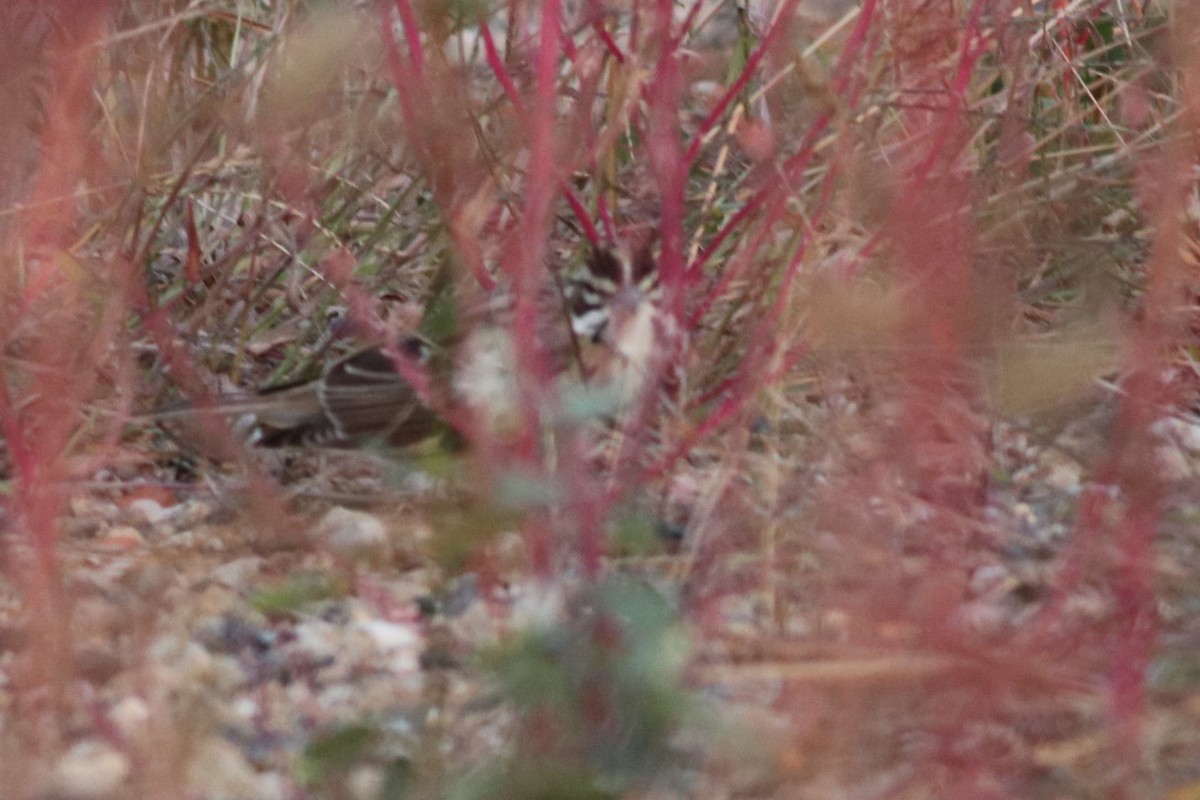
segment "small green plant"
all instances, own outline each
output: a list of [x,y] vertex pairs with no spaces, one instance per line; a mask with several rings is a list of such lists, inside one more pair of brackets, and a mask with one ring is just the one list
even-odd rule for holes
[[471,796],[482,798],[533,797],[614,797],[634,786],[648,784],[671,770],[671,739],[688,717],[690,701],[681,679],[688,652],[688,639],[672,603],[649,584],[631,577],[613,576],[568,600],[562,618],[532,623],[526,629],[514,631],[504,643],[481,654],[482,665],[496,680],[502,697],[515,708],[519,732],[507,760],[489,769],[497,777]]

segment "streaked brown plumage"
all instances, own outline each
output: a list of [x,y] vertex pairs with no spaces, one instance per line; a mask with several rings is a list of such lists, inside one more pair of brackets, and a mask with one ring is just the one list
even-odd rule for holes
[[[254,398],[222,404],[213,412],[244,419],[237,426],[250,430],[249,442],[264,446],[353,446],[379,440],[393,446],[413,445],[444,429],[438,414],[423,402],[384,347],[366,347],[330,364],[316,380],[268,388]],[[571,338],[615,345],[613,321],[622,315],[609,313],[608,306],[615,302],[629,304],[631,298],[652,303],[657,286],[652,261],[629,262],[605,250],[598,250],[589,258],[587,274],[565,280],[561,298],[556,291],[545,293],[553,308],[539,308],[547,324],[540,326],[539,336],[558,370],[570,360]],[[516,370],[513,355],[488,343],[506,328],[495,309],[489,309],[475,334],[454,348],[454,357],[431,359],[436,348],[418,335],[402,335],[397,346],[399,356],[428,367],[436,382],[445,380],[452,365],[458,368],[452,384],[459,401],[477,406],[479,402],[497,401],[511,379],[496,381],[493,374],[479,380],[472,373],[494,369],[497,361],[502,372]]]
[[[340,446],[360,444],[375,438],[397,447],[423,441],[438,429],[439,416],[423,402],[410,384],[399,372],[393,357],[380,347],[372,347],[354,353],[331,364],[318,380],[269,389],[262,393],[255,409],[255,434],[251,441],[264,446]],[[409,335],[398,343],[402,356],[424,364],[428,361],[430,345],[418,337]]]

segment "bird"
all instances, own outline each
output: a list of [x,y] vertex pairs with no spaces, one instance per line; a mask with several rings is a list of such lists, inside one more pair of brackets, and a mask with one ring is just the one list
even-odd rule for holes
[[439,417],[401,373],[399,359],[424,366],[428,365],[433,351],[433,345],[415,333],[399,337],[394,354],[380,346],[365,347],[331,363],[317,379],[268,388],[259,393],[257,406],[253,410],[253,431],[249,439],[250,443],[266,447],[297,446],[351,446],[374,440],[383,441],[393,446],[405,446],[423,441],[439,429]]
[[[593,253],[589,261],[587,286],[578,291],[573,319],[578,326],[593,320],[597,329],[592,334],[604,344],[604,354],[593,373],[594,383],[607,397],[607,412],[602,416],[608,425],[618,425],[641,401],[653,380],[655,356],[676,341],[677,328],[662,310],[658,268],[648,244],[644,242],[637,250],[624,249],[620,251],[600,250]],[[594,310],[601,297],[603,302],[599,312]]]
[[643,246],[633,253],[603,248],[594,249],[587,260],[585,273],[567,278],[564,282],[564,291],[573,331],[577,336],[595,343],[605,341],[614,346],[629,317],[638,310],[657,310],[660,292],[656,262],[649,248]]
[[[515,386],[516,362],[503,320],[512,303],[490,302],[472,330],[439,346],[416,332],[401,333],[391,347],[370,344],[328,364],[316,379],[267,387],[251,398],[219,403],[212,411],[238,420],[234,428],[243,432],[248,443],[263,447],[354,447],[375,441],[399,448],[420,443],[446,429],[447,424],[405,377],[402,362],[431,374],[434,384],[448,384],[453,401],[469,406],[491,419],[510,418],[518,393]],[[557,296],[545,291],[539,299],[539,314],[548,318],[539,327],[539,336],[552,364],[561,365],[570,360],[569,350],[579,353],[580,346],[598,346],[626,362],[630,348],[621,337],[632,328],[645,329],[644,321],[658,305],[657,268],[648,250],[634,257],[608,248],[593,248],[581,272],[562,279]]]

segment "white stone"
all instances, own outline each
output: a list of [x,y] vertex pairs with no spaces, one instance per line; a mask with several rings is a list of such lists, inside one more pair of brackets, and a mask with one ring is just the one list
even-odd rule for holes
[[381,520],[371,514],[342,507],[336,507],[329,510],[316,525],[313,534],[315,538],[330,550],[346,558],[357,561],[387,560],[389,545],[386,526]]
[[96,740],[84,740],[74,745],[55,765],[52,781],[52,795],[71,800],[102,800],[118,796],[118,791],[130,773],[130,764],[126,755],[107,744]]
[[144,521],[151,524],[155,524],[167,518],[171,512],[155,500],[148,498],[139,498],[129,503],[127,507],[132,514]]
[[395,623],[380,619],[362,620],[357,626],[370,637],[377,647],[389,657],[392,670],[398,672],[409,672],[419,670],[419,660],[424,644],[423,639],[417,626],[413,624]]

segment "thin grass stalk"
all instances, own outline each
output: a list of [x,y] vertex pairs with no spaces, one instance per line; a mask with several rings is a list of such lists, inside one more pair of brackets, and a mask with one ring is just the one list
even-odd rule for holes
[[[1177,310],[1187,284],[1189,270],[1180,256],[1190,239],[1185,225],[1187,200],[1193,188],[1191,140],[1186,136],[1167,136],[1159,158],[1143,160],[1138,183],[1140,201],[1155,226],[1155,237],[1145,269],[1146,282],[1141,304],[1142,318],[1133,330],[1124,361],[1122,387],[1112,439],[1087,492],[1082,497],[1072,540],[1050,601],[1037,621],[1038,639],[1049,637],[1060,625],[1068,597],[1085,579],[1087,562],[1096,554],[1114,548],[1117,557],[1111,582],[1116,604],[1114,636],[1098,638],[1109,659],[1109,698],[1113,740],[1121,763],[1119,791],[1131,797],[1136,790],[1135,778],[1141,766],[1147,699],[1147,675],[1160,627],[1155,596],[1155,545],[1169,489],[1156,458],[1156,441],[1151,428],[1163,411],[1177,400],[1163,382],[1173,353],[1188,337]],[[1177,125],[1186,135],[1200,129],[1200,111],[1188,102],[1200,84],[1200,61],[1191,55],[1181,58],[1178,79],[1185,106]],[[1195,31],[1195,12],[1175,21],[1176,44],[1184,44],[1184,31]]]
[[592,21],[592,27],[597,36],[608,51],[621,66],[626,63],[626,56],[604,25],[602,20],[598,17]]
[[524,116],[526,112],[522,99],[497,49],[486,17],[482,15],[477,19],[477,24],[483,38],[487,63],[498,81],[505,95],[512,104],[517,116]]
[[679,133],[678,116],[682,98],[682,78],[680,72],[677,39],[670,33],[674,6],[671,0],[657,0],[655,7],[655,37],[660,47],[653,74],[645,89],[648,108],[647,156],[657,184],[660,208],[660,229],[661,249],[658,266],[660,281],[664,290],[664,311],[669,319],[677,323],[682,320],[684,277],[683,263],[684,249],[684,224],[688,167],[682,153]]
[[[823,134],[836,118],[833,112],[824,112],[810,126],[796,152],[781,166],[780,173],[748,199],[745,203],[718,231],[707,245],[686,269],[695,278],[730,235],[741,228],[760,206],[769,203],[777,205],[784,201],[814,156],[815,147]],[[865,0],[854,28],[843,47],[836,64],[831,81],[831,95],[847,94],[846,108],[855,108],[862,84],[852,85],[853,72],[851,66],[867,41],[878,0]],[[693,314],[692,322],[699,318]]]
[[[97,329],[102,320],[91,316],[88,290],[104,292],[107,275],[89,276],[72,252],[78,223],[75,187],[82,176],[93,177],[87,161],[91,78],[108,18],[108,3],[95,3],[54,31],[50,39],[50,89],[41,144],[42,157],[31,194],[31,210],[20,232],[30,268],[24,286],[13,286],[20,292],[15,317],[8,322],[7,336],[22,328],[29,330],[28,360],[32,368],[27,390],[13,397],[14,383],[5,386],[0,411],[14,464],[15,484],[11,506],[33,557],[29,565],[18,544],[11,547],[6,568],[22,590],[35,628],[32,675],[50,684],[56,696],[63,690],[70,668],[69,601],[61,584],[58,559],[59,518],[66,504],[67,449],[78,423],[77,412],[91,394],[96,373],[84,359],[96,337],[106,339],[113,331]],[[69,198],[63,203],[50,203],[51,198]]]
[[756,75],[762,60],[780,37],[785,35],[790,28],[790,23],[800,0],[784,0],[781,10],[777,13],[758,46],[747,60],[742,70],[698,127],[693,141],[684,158],[687,164],[692,164],[698,156],[709,131],[723,119],[728,107],[742,92],[751,79]]

